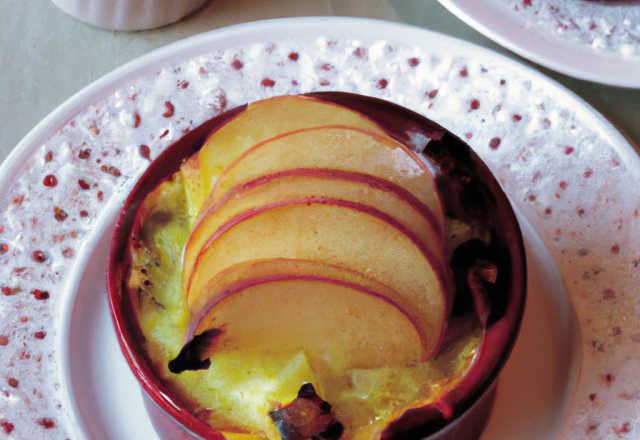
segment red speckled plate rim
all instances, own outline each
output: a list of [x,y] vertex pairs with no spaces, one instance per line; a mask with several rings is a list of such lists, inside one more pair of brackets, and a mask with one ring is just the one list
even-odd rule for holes
[[515,4],[504,0],[477,1],[473,0],[437,0],[446,8],[471,27],[502,46],[525,58],[555,71],[580,79],[618,87],[640,88],[640,59],[636,57],[627,59],[614,56],[605,52],[601,54],[590,51],[588,47],[580,48],[580,44],[571,45],[560,39],[542,33],[535,28],[528,29],[525,22],[512,10]]
[[[580,121],[586,124],[607,143],[618,164],[636,170],[640,162],[632,146],[613,126],[585,102],[556,83],[533,70],[483,48],[429,31],[409,26],[364,19],[338,18],[305,18],[272,20],[235,26],[189,38],[152,52],[120,68],[92,84],[71,98],[46,118],[25,137],[0,167],[0,195],[11,191],[12,182],[24,173],[25,165],[36,151],[62,127],[93,103],[105,98],[125,85],[143,76],[152,74],[171,64],[178,63],[211,51],[212,45],[232,48],[264,40],[265,35],[297,32],[301,35],[340,35],[349,38],[379,39],[384,36],[409,46],[418,41],[454,48],[470,60],[481,58],[508,69],[554,92],[555,99],[573,107]],[[597,413],[584,400],[585,396],[593,395],[591,388],[599,383],[597,378],[585,377],[585,373],[601,372],[608,381],[609,373],[619,359],[638,359],[640,350],[635,343],[635,334],[625,340],[626,353],[613,351],[607,356],[590,355],[588,369],[583,368],[573,399],[569,406],[561,432],[564,438],[581,438],[584,434],[583,420],[602,414],[603,420],[612,412],[634,423],[638,418],[637,409],[627,408],[622,412],[617,411],[613,395],[599,397]],[[55,343],[62,372],[62,388],[70,390],[69,378],[64,376],[68,364],[65,349],[69,335],[68,320],[82,274],[94,248],[104,233],[108,231],[123,201],[136,179],[131,179],[103,206],[101,214],[87,235],[82,238],[81,245],[63,288],[64,292],[61,321],[62,326]],[[521,190],[516,183],[504,177],[502,170],[489,160],[489,166],[497,175],[516,207],[532,225],[552,254],[574,303],[579,305],[578,315],[583,333],[593,334],[588,324],[588,314],[595,310],[593,305],[580,305],[580,291],[572,287],[577,276],[571,260],[562,260],[566,250],[558,249],[553,236],[535,211],[522,202]],[[469,142],[485,161],[491,152],[484,144]],[[586,241],[592,244],[599,243],[598,233],[591,233]],[[83,438],[82,428],[72,426],[75,438]],[[634,402],[634,389],[629,389],[626,400]],[[634,328],[638,320],[636,316],[634,321],[628,322],[629,328]],[[621,306],[612,308],[612,312],[622,314]],[[622,380],[612,385],[608,382],[604,391],[619,384]],[[446,126],[446,121],[436,120],[440,124]],[[598,257],[598,252],[592,252],[593,258]],[[585,351],[591,344],[585,341]],[[70,402],[73,413],[77,411]],[[629,192],[638,191],[631,187]],[[593,171],[600,171],[595,165]],[[627,382],[633,382],[629,376]]]

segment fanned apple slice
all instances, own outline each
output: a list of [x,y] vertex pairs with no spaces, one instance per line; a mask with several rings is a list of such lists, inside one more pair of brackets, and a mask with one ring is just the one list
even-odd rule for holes
[[202,187],[201,178],[201,173],[199,156],[199,152],[196,153],[187,159],[181,167],[180,169],[180,173],[183,179],[183,183],[189,218],[194,222],[207,197]]
[[296,259],[274,258],[248,261],[229,267],[211,279],[204,289],[192,293],[188,301],[190,316],[185,334],[185,340],[189,341],[197,334],[201,334],[206,328],[200,326],[207,323],[202,319],[211,309],[230,295],[250,286],[267,282],[290,279],[329,280],[333,282],[359,286],[369,292],[392,303],[392,299],[400,296],[387,286],[354,270],[319,261]]
[[366,174],[339,170],[317,169],[295,169],[264,176],[233,188],[224,194],[220,200],[206,211],[202,212],[190,235],[184,251],[182,278],[185,287],[198,254],[213,233],[226,222],[243,212],[257,209],[265,205],[282,201],[312,197],[320,197],[346,201],[372,207],[392,217],[417,236],[443,267],[446,265],[444,247],[438,222],[430,209],[408,191],[390,181]]
[[205,207],[212,206],[230,188],[253,180],[265,175],[298,168],[335,169],[369,174],[395,183],[408,191],[429,207],[438,220],[443,236],[445,225],[444,211],[432,174],[412,152],[402,144],[388,137],[352,127],[339,126],[306,129],[295,132],[291,132],[256,145],[245,152],[227,168],[217,181],[208,196]]
[[451,304],[451,293],[442,267],[416,236],[391,217],[375,209],[339,200],[314,198],[278,202],[238,215],[222,226],[212,235],[197,257],[192,274],[186,286],[189,296],[203,289],[216,275],[237,264],[258,259],[286,258],[320,261],[354,270],[390,287],[398,296],[389,299],[409,314],[419,328],[427,346],[424,352],[426,360],[436,353],[442,341]]
[[[416,365],[424,356],[418,330],[408,316],[392,304],[359,286],[329,280],[287,279],[257,284],[232,293],[212,308],[203,319],[197,331],[218,328],[224,331],[212,354],[229,352],[264,353],[270,356],[303,350],[310,359],[340,359],[346,368],[374,368],[386,365]],[[394,331],[380,331],[381,325]]]
[[362,114],[336,104],[304,96],[280,96],[250,104],[246,109],[211,135],[200,152],[203,188],[207,195],[216,179],[235,159],[252,146],[271,138],[288,132],[311,127],[339,124],[362,128],[382,134],[383,130],[374,122]]

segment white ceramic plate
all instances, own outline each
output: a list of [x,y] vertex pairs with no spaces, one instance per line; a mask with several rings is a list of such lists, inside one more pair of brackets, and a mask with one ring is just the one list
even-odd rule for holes
[[[581,358],[580,332],[574,312],[570,305],[559,273],[548,252],[526,220],[520,217],[526,244],[528,269],[528,301],[519,339],[500,377],[497,399],[490,422],[482,438],[487,440],[542,439],[554,437],[564,416],[564,412],[576,382]],[[96,286],[96,280],[104,277],[109,249],[109,240],[113,225],[109,223],[96,246],[81,279],[75,302],[72,307],[68,359],[68,372],[78,413],[86,431],[81,438],[96,440],[119,440],[158,439],[146,414],[136,380],[121,354],[112,324],[107,300],[106,285]]]
[[559,2],[548,0],[530,0],[528,6],[521,0],[439,0],[441,4],[473,28],[499,44],[521,56],[551,69],[570,76],[609,85],[634,88],[640,88],[640,3],[632,0],[608,1],[567,0]]
[[[107,307],[105,272],[109,237],[120,205],[148,163],[141,145],[147,146],[152,158],[183,133],[226,108],[279,94],[337,90],[381,97],[422,113],[465,139],[498,177],[519,215],[527,247],[530,292],[521,335],[501,378],[496,406],[484,439],[582,438],[585,431],[608,433],[633,429],[639,414],[633,404],[640,381],[633,366],[640,358],[637,329],[638,317],[629,312],[638,244],[637,204],[640,160],[627,141],[586,103],[535,71],[477,46],[410,26],[361,19],[309,18],[257,22],[203,34],[159,49],[113,72],[80,92],[38,125],[16,148],[0,169],[1,239],[10,249],[0,257],[0,274],[13,292],[0,300],[0,324],[0,336],[8,336],[8,345],[0,347],[0,368],[20,378],[20,386],[2,402],[0,420],[12,423],[14,438],[133,439],[154,437],[136,383],[118,348]],[[37,390],[40,398],[28,400],[32,412],[25,412],[20,392]],[[49,291],[49,299],[37,301],[34,289]],[[36,251],[43,251],[45,260],[38,263]],[[46,330],[44,339],[30,336]]]

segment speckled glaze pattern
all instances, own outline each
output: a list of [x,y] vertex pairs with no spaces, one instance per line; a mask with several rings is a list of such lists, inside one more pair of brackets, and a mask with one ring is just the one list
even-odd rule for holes
[[560,40],[565,44],[581,51],[590,52],[607,57],[616,58],[631,58],[640,59],[640,4],[634,0],[561,0],[557,1],[549,0],[502,0],[508,6],[524,18],[528,29],[534,29],[539,34],[548,36],[548,38]]
[[[42,142],[20,145],[19,157],[4,165],[0,194],[0,439],[68,439],[75,419],[61,382],[59,351],[56,342],[56,322],[69,295],[72,275],[81,256],[92,251],[85,245],[96,224],[105,216],[114,217],[138,176],[164,148],[207,119],[237,105],[277,95],[332,90],[359,93],[392,101],[431,118],[468,142],[497,176],[515,206],[535,228],[558,265],[580,321],[583,341],[583,369],[557,438],[567,439],[598,438],[637,438],[640,434],[640,233],[640,159],[633,149],[612,126],[579,99],[533,71],[471,45],[460,43],[455,51],[439,49],[444,37],[429,32],[391,23],[369,22],[376,30],[353,38],[346,20],[308,19],[295,22],[309,29],[307,39],[262,38],[235,46],[197,45],[198,49],[143,76],[130,75],[60,125]],[[266,30],[288,25],[286,20],[266,25]],[[404,32],[416,38],[397,37]]]
[[486,0],[479,2],[472,0],[438,0],[447,8],[470,26],[504,47],[531,61],[575,78],[621,87],[640,88],[640,3],[636,0]]

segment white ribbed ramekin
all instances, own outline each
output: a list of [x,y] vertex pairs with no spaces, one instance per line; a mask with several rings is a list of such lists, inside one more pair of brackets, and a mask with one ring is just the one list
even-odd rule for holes
[[52,0],[55,5],[71,16],[81,21],[94,26],[111,30],[129,31],[150,29],[160,27],[178,21],[204,4],[208,0]]

